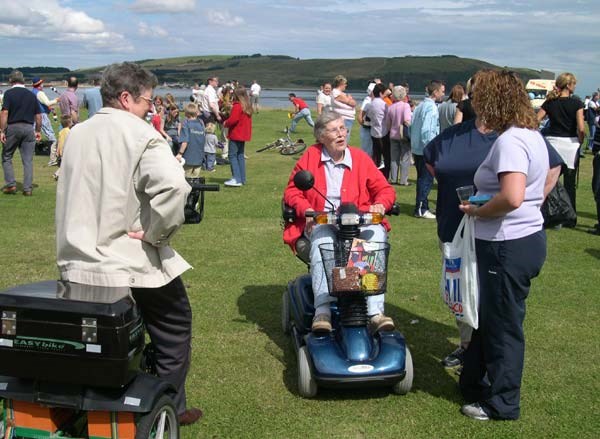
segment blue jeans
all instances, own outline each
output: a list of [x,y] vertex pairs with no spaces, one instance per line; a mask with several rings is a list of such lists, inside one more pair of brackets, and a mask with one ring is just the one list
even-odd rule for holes
[[370,133],[370,127],[360,126],[360,135],[361,149],[370,157],[372,157],[373,146],[372,139]]
[[347,142],[349,145],[351,133],[352,127],[354,123],[354,119],[342,119],[344,120],[344,124],[347,130]]
[[294,132],[297,124],[301,119],[305,119],[309,126],[314,127],[314,123],[311,116],[310,110],[309,108],[305,108],[296,113],[291,123],[290,130],[292,132]]
[[214,169],[215,168],[216,158],[216,153],[209,153],[205,152],[204,157],[205,162],[206,170],[210,171]]
[[589,129],[588,148],[590,150],[592,150],[593,146],[594,138],[596,130],[596,126],[594,122],[592,120],[591,124],[589,121],[588,123]]
[[[310,238],[311,242],[310,259],[310,269],[314,299],[314,304],[315,308],[329,303],[336,300],[329,293],[328,286],[319,245],[322,244],[333,243],[337,238],[337,228],[332,225],[317,225],[313,228]],[[387,234],[385,228],[380,225],[361,226],[361,231],[360,238],[371,241],[380,242],[387,242]],[[367,300],[368,314],[370,316],[384,312],[384,294],[373,296],[369,296]]]
[[428,196],[431,190],[433,183],[433,177],[427,169],[423,155],[413,154],[417,173],[416,192],[416,201],[414,213],[416,215],[420,215],[429,210],[428,200]]
[[228,156],[230,163],[233,178],[236,182],[244,184],[246,183],[245,160],[244,156],[245,142],[233,140],[229,139],[229,149]]

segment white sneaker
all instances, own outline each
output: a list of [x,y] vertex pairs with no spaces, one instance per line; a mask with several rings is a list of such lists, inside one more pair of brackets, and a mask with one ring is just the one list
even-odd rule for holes
[[235,179],[231,179],[224,182],[224,185],[230,187],[238,187],[242,186],[242,183],[237,182]]
[[482,408],[479,403],[474,403],[468,404],[462,406],[460,411],[464,415],[472,419],[483,421],[487,421],[490,419],[488,414]]
[[378,167],[378,169],[384,169],[385,167],[385,165],[383,161],[381,162],[380,163]]
[[435,214],[434,214],[428,210],[426,210],[426,211],[419,215],[420,214],[415,214],[415,217],[419,218],[428,219],[436,219],[436,218]]

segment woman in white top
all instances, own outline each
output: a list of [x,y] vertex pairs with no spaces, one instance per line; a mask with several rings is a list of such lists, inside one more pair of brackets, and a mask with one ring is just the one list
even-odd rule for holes
[[354,122],[356,102],[350,94],[345,93],[348,82],[344,76],[339,75],[334,78],[333,89],[331,95],[331,102],[332,110],[341,115],[344,121],[344,123],[347,129],[347,141],[349,141],[351,133],[351,129]]

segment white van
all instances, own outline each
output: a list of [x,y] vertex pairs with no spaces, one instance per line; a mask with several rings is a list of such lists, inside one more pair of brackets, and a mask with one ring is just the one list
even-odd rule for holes
[[546,99],[547,94],[554,88],[555,84],[555,80],[541,79],[532,79],[527,82],[526,89],[528,93],[530,100],[534,110],[538,110]]

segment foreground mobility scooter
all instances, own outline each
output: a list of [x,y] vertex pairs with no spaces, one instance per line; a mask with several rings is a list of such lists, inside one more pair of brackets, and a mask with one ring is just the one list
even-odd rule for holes
[[[144,323],[128,287],[99,287],[59,281],[46,281],[14,287],[0,292],[0,439],[26,438],[31,439],[66,437],[88,439],[179,439],[179,423],[172,397],[176,391],[171,384],[156,376],[152,344],[146,345]],[[202,219],[203,202],[199,207],[197,198],[186,205],[186,215],[193,209]],[[206,185],[202,182],[192,182],[193,191],[219,190],[219,185]]]
[[[383,294],[386,289],[387,263],[389,244],[362,242],[358,239],[361,225],[379,224],[384,216],[376,213],[359,213],[355,205],[342,204],[336,212],[313,212],[316,224],[332,224],[338,227],[338,242],[333,245],[321,245],[321,252],[330,294],[338,299],[331,303],[332,333],[312,333],[311,326],[315,308],[310,274],[302,275],[290,282],[283,294],[281,317],[282,328],[285,333],[291,333],[297,353],[299,394],[308,398],[316,396],[318,388],[390,386],[397,394],[407,394],[412,387],[413,375],[412,357],[403,335],[397,331],[381,331],[375,334],[370,333],[368,326],[367,299],[368,295]],[[303,170],[294,175],[294,184],[303,191],[314,190],[314,178],[310,172]],[[293,221],[294,210],[284,208],[285,221]],[[299,257],[308,264],[308,259],[305,251]],[[310,243],[303,242],[304,248],[309,249]]]

